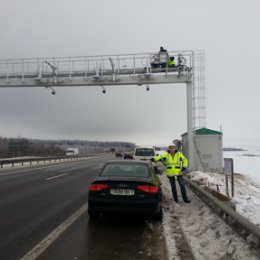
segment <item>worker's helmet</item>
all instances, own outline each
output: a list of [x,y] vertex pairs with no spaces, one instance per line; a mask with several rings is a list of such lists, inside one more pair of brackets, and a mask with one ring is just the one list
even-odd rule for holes
[[176,144],[172,143],[170,143],[168,147],[177,147]]

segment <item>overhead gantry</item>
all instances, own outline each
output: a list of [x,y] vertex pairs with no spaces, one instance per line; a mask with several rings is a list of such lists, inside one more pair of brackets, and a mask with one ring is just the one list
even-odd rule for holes
[[[204,53],[201,51],[171,51],[166,54],[164,53],[146,53],[115,55],[89,56],[77,57],[53,58],[17,59],[0,60],[0,87],[44,87],[52,89],[52,94],[56,94],[56,88],[60,87],[87,86],[100,86],[104,94],[106,91],[105,86],[118,85],[145,85],[147,90],[149,90],[149,85],[160,84],[185,83],[187,87],[187,128],[189,144],[189,148],[190,168],[193,168],[193,143],[192,130],[196,128],[205,126],[205,119],[204,74]],[[166,63],[168,57],[174,57],[176,64],[171,66]]]
[[192,52],[185,51],[176,53],[169,52],[169,55],[177,58],[176,67],[164,66],[160,60],[155,60],[156,53],[98,56],[55,58],[21,59],[0,60],[0,87],[16,87],[51,86],[55,87],[64,86],[79,86],[110,85],[135,85],[152,84],[175,83],[184,83],[191,80],[192,58]]

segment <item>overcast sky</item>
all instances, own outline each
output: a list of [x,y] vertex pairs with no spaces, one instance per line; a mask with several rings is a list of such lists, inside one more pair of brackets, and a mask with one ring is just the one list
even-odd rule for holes
[[[206,57],[206,127],[219,131],[222,125],[224,146],[254,145],[260,147],[260,118],[259,114],[260,84],[260,27],[260,0],[136,0],[22,0],[1,0],[0,29],[1,33],[0,50],[0,59],[20,58],[56,57],[123,54],[157,52],[162,45],[170,51],[185,50],[204,50]],[[187,131],[186,106],[186,86],[181,84],[151,86],[148,93],[143,86],[113,86],[107,88],[107,93],[103,95],[100,87],[74,87],[58,88],[54,97],[49,90],[44,88],[0,88],[0,137],[21,137],[47,139],[75,139],[109,141],[127,141],[142,145],[165,145]]]

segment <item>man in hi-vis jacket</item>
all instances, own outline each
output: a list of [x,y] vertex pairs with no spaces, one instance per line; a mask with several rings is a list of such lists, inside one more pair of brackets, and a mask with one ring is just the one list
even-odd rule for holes
[[188,161],[186,157],[180,152],[177,149],[175,144],[171,143],[168,148],[170,149],[167,152],[152,158],[152,161],[157,161],[161,160],[165,166],[166,167],[165,172],[170,182],[173,195],[175,202],[178,202],[178,199],[176,187],[176,180],[178,180],[182,196],[183,201],[186,203],[190,203],[190,201],[187,197],[185,186],[183,178],[183,171],[185,171],[188,166]]

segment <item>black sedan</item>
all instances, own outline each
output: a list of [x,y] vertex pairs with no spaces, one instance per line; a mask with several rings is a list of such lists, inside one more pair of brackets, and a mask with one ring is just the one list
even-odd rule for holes
[[88,213],[90,218],[94,218],[98,217],[99,213],[139,213],[143,215],[149,215],[158,220],[162,220],[162,193],[159,179],[150,161],[128,160],[115,160],[106,163],[99,174],[91,184],[89,187],[88,202]]

